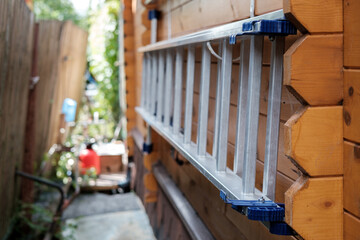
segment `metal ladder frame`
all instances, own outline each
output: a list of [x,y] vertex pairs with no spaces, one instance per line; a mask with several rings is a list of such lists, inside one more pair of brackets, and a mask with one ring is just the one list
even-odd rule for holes
[[[143,64],[142,92],[141,105],[135,109],[150,126],[162,136],[208,179],[221,191],[221,196],[225,202],[232,204],[234,208],[240,207],[240,211],[248,212],[251,207],[263,207],[274,208],[275,212],[283,208],[274,202],[275,194],[281,99],[283,58],[284,48],[284,36],[289,33],[280,29],[268,29],[270,33],[263,33],[261,28],[269,22],[284,19],[283,10],[273,12],[180,37],[159,42],[140,48],[139,51],[144,53]],[[262,191],[255,189],[256,159],[259,114],[261,77],[263,46],[264,35],[270,35],[272,40],[270,71],[265,154]],[[227,152],[230,100],[232,61],[232,44],[236,44],[236,36],[240,36],[241,44],[239,85],[234,170],[227,168]],[[216,98],[216,113],[213,150],[212,156],[206,151],[210,82],[211,50],[208,45],[209,41],[220,41],[219,53],[217,89]],[[202,52],[197,139],[196,143],[191,141],[192,114],[194,87],[195,45],[202,44]],[[184,126],[183,133],[180,128],[181,122],[184,48],[187,48],[187,63]],[[280,214],[276,221],[282,221],[284,215]],[[294,28],[290,25],[290,34],[294,34]]]

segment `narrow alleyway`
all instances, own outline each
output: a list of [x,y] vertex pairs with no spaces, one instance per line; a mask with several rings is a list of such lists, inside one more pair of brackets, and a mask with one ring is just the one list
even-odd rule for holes
[[[155,239],[153,232],[143,206],[140,200],[135,193],[130,193],[110,195],[99,193],[92,194],[83,194],[77,197],[65,211],[62,218],[69,224],[70,223],[76,226],[72,233],[74,238],[78,240],[95,240],[99,239],[106,240],[114,239],[131,240],[139,239],[144,240],[151,240]],[[70,232],[65,232],[64,235],[71,234]]]

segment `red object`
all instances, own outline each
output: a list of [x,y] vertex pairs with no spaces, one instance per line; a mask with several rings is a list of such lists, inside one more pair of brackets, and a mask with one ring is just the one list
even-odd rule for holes
[[95,168],[96,172],[96,174],[100,174],[100,159],[96,152],[92,149],[84,149],[86,150],[81,151],[79,158],[81,163],[81,173],[84,174],[87,172],[85,171],[91,168]]

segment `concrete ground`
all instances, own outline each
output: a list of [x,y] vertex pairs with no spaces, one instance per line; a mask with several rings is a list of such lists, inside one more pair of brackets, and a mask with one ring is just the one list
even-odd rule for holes
[[151,240],[155,240],[154,234],[150,225],[148,217],[140,200],[134,193],[111,195],[97,193],[93,194],[83,194],[77,197],[64,212],[63,217],[64,221],[69,225],[76,226],[66,228],[62,235],[66,236],[73,236],[73,239],[80,240]]

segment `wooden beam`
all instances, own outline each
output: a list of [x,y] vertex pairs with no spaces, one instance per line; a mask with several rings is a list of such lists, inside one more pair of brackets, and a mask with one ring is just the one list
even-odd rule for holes
[[305,35],[301,37],[288,49],[284,55],[284,85],[288,86],[297,97],[303,101],[311,105],[335,105],[340,103],[343,97],[343,79],[342,75],[343,61],[343,34],[331,35]]
[[292,159],[299,165],[300,169],[304,171],[311,176],[338,175],[343,173],[343,150],[342,111],[342,106],[334,106],[332,107],[307,107],[292,116],[285,124],[285,138],[284,142],[285,154]]
[[356,0],[344,0],[344,65],[347,67],[360,67],[360,30],[359,32],[360,26],[360,13],[359,15],[360,7],[360,1]]
[[344,70],[344,103],[343,101],[344,109],[344,138],[356,142],[360,142],[360,83],[360,70]]
[[183,195],[180,190],[171,179],[166,170],[161,164],[154,166],[154,173],[155,177],[161,188],[164,192],[171,204],[179,216],[187,230],[192,239],[196,240],[199,239],[210,240],[214,238],[197,214],[191,205]]
[[343,177],[335,177],[313,178],[302,177],[297,180],[285,194],[285,200],[286,210],[285,221],[298,233],[305,239],[309,240],[314,239],[318,240],[339,239],[343,239],[343,185]]
[[344,212],[344,240],[359,240],[360,232],[360,219],[357,218],[346,212]]
[[350,142],[344,141],[344,207],[345,209],[360,218],[360,173],[360,145],[355,144]]
[[295,26],[302,32],[318,33],[339,32],[343,32],[343,1],[341,0],[298,0],[283,0],[283,8],[285,16],[292,21]]

